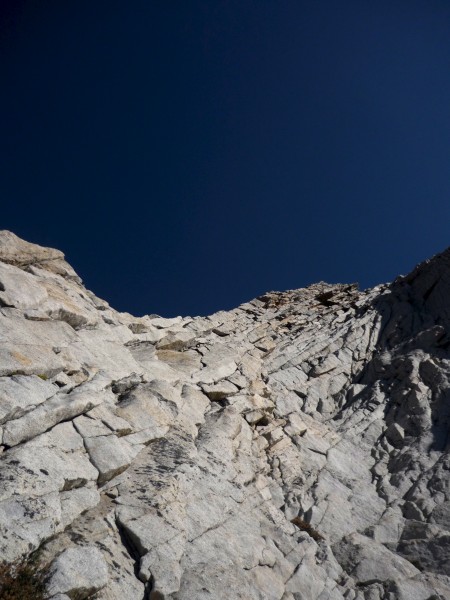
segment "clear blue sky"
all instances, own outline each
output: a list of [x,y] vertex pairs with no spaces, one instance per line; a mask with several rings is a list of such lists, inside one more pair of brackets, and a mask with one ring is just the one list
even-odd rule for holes
[[450,2],[446,0],[310,0],[201,0],[104,0],[4,0],[0,4],[0,194],[1,202],[0,225],[31,241],[60,248],[90,288],[117,308],[137,314],[205,314],[233,307],[268,290],[293,289],[317,281],[356,282],[364,288],[391,279],[450,244]]

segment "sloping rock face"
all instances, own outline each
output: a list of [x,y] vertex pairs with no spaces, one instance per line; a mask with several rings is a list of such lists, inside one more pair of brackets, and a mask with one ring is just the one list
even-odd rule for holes
[[198,600],[417,600],[450,599],[450,249],[417,267],[410,275],[371,290],[359,291],[356,286],[319,284],[285,293],[269,293],[233,310],[202,318],[135,317],[115,311],[86,289],[60,252],[24,242],[9,232],[1,232],[0,245],[0,556],[9,563],[41,547],[40,561],[49,568],[48,597],[56,599],[142,600],[147,599]]

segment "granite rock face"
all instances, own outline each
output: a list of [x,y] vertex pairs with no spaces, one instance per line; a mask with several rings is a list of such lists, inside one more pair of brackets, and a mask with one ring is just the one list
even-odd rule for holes
[[0,234],[0,556],[9,563],[40,548],[40,559],[50,572],[46,595],[52,599],[147,600],[432,600],[450,598],[450,249],[418,266],[410,275],[363,292],[354,285],[317,284],[304,289],[266,294],[231,311],[200,318],[135,317],[117,312],[86,289],[61,252],[27,243],[8,231]]

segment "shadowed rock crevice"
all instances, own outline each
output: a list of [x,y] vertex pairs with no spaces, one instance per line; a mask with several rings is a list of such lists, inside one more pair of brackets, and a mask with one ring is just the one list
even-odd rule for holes
[[[134,563],[134,574],[137,579],[139,579],[140,563],[141,556],[130,533],[117,517],[115,521],[121,542]],[[151,591],[152,583],[151,580],[144,583],[144,588],[142,597],[135,600],[148,600],[151,596]]]

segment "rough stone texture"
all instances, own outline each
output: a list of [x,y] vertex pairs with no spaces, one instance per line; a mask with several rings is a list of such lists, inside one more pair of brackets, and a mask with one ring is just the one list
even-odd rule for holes
[[63,593],[73,600],[82,600],[91,596],[105,586],[108,581],[108,568],[102,554],[98,548],[94,547],[80,547],[66,549],[57,557],[53,563],[48,584],[48,593],[52,595]]
[[450,249],[431,259],[392,283],[361,292],[353,285],[316,284],[304,289],[264,295],[233,310],[205,317],[168,319],[153,315],[137,318],[114,310],[86,289],[61,252],[29,244],[8,231],[0,234],[0,555],[9,562],[40,548],[42,563],[50,568],[48,595],[56,599],[165,600],[411,600],[450,599]]

